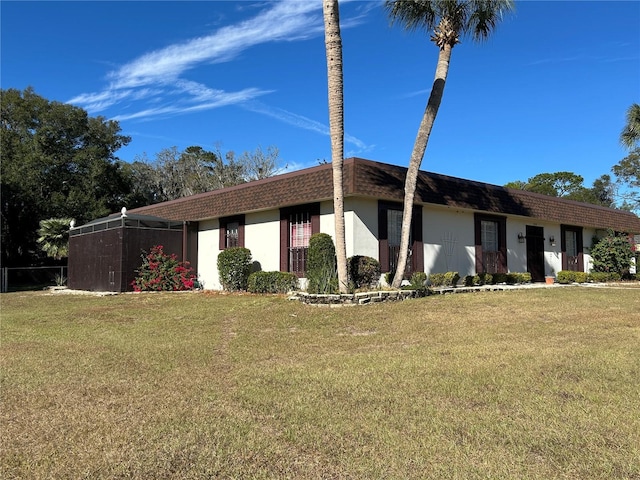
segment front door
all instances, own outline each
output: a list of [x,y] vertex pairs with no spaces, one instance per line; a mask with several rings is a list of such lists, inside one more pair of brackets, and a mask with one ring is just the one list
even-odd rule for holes
[[544,250],[544,232],[542,227],[532,226],[526,226],[526,239],[527,261],[527,271],[531,274],[532,282],[541,282],[545,281]]

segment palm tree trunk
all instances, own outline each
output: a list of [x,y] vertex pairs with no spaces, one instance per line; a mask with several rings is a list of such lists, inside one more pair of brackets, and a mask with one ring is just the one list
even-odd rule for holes
[[338,280],[340,292],[345,294],[348,289],[346,250],[344,210],[343,171],[344,149],[344,132],[342,46],[339,19],[339,9],[338,0],[323,0],[323,8],[325,32],[325,42],[327,62],[329,119],[332,159],[334,202],[335,236]]
[[435,119],[440,106],[448,73],[452,49],[452,45],[446,44],[440,49],[435,76],[430,95],[418,131],[411,156],[406,176],[401,237],[401,242],[397,267],[391,287],[400,288],[407,262],[413,206],[418,175]]

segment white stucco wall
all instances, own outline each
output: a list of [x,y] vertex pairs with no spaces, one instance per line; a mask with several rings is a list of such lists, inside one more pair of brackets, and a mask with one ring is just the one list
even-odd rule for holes
[[[423,206],[424,272],[429,273],[456,271],[462,276],[475,274],[475,248],[474,215],[472,211],[435,206]],[[526,242],[519,243],[518,233],[526,234],[526,225],[542,226],[545,238],[544,247],[545,275],[555,276],[562,268],[561,243],[561,229],[559,224],[537,221],[524,217],[508,216],[506,224],[507,254],[507,265],[510,272],[527,272]],[[378,239],[378,200],[362,198],[348,198],[345,202],[345,217],[347,258],[356,254],[369,256],[378,259],[379,254]],[[262,271],[276,271],[280,269],[280,214],[278,209],[248,214],[245,217],[245,247],[251,251],[253,259]],[[219,220],[214,219],[200,222],[198,238],[198,271],[200,280],[206,289],[221,289],[217,271],[217,259],[219,252]],[[320,204],[320,231],[331,235],[335,239],[335,229],[332,201],[327,201]],[[583,234],[585,272],[591,269],[591,258],[589,254],[595,230],[584,228]],[[549,240],[552,235],[556,241],[554,246]]]
[[347,258],[356,254],[378,259],[379,251],[377,235],[378,229],[378,201],[371,199],[355,198],[349,198],[345,203],[345,224],[347,227],[346,239],[347,245]]
[[198,278],[204,289],[220,289],[217,271],[217,258],[219,251],[219,223],[218,219],[202,221],[199,223],[198,242]]
[[423,212],[424,269],[426,273],[440,273],[450,271],[457,271],[462,276],[475,273],[474,220],[472,212],[436,207],[432,208],[425,206]]
[[[251,251],[253,261],[257,263],[256,267],[264,271],[278,271],[280,267],[279,260],[280,253],[279,210],[268,211],[248,214],[245,217],[245,247]],[[198,237],[198,276],[204,288],[218,290],[222,289],[219,279],[217,267],[217,258],[220,252],[219,245],[219,219],[215,219],[200,222]]]
[[259,269],[263,271],[280,271],[280,215],[278,210],[248,214],[245,217],[245,247],[251,251],[253,261],[259,263]]

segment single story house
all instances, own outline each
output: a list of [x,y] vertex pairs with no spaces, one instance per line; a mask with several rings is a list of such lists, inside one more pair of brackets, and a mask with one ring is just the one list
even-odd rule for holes
[[[640,218],[629,212],[422,171],[419,176],[414,207],[410,258],[407,273],[422,271],[428,273],[456,271],[462,276],[479,273],[530,272],[534,281],[541,281],[561,270],[590,271],[590,251],[594,237],[604,235],[607,229],[634,234],[640,233]],[[217,255],[225,248],[238,245],[248,248],[259,268],[265,271],[290,271],[303,278],[309,236],[320,231],[334,236],[332,165],[325,164],[240,185],[130,210],[134,214],[151,215],[175,221],[188,222],[190,231],[197,232],[196,254],[190,260],[195,265],[201,282],[206,289],[221,289],[217,269]],[[384,272],[393,271],[399,246],[403,195],[406,168],[358,158],[349,158],[344,161],[345,232],[347,256],[364,255],[377,258]]]

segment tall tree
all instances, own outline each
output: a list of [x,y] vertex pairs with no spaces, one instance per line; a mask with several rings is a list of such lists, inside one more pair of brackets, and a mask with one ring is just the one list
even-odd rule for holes
[[238,163],[243,167],[245,181],[251,181],[258,180],[270,177],[277,173],[279,168],[278,164],[279,160],[279,149],[274,146],[268,146],[265,152],[260,145],[252,152],[246,151],[241,154],[238,159]]
[[627,111],[626,120],[626,124],[620,135],[620,143],[629,150],[629,155],[624,158],[617,164],[612,167],[612,172],[616,175],[618,184],[623,187],[625,192],[621,195],[624,205],[635,211],[640,213],[640,104],[632,104]]
[[237,158],[232,150],[223,155],[219,148],[214,151],[208,151],[199,146],[190,146],[181,152],[174,146],[160,150],[153,161],[149,160],[146,154],[139,155],[130,166],[130,173],[135,180],[134,185],[133,205],[137,203],[151,204],[206,192],[272,176],[277,170],[279,150],[275,147],[270,145],[265,152],[260,146],[253,152],[246,151]]
[[592,187],[588,188],[583,185],[584,180],[583,177],[572,172],[564,172],[546,173],[537,174],[533,177],[529,178],[526,182],[519,180],[507,183],[505,187],[529,191],[546,195],[563,198],[610,207],[614,207],[614,196],[615,190],[609,175],[603,175],[594,181]]
[[342,44],[339,20],[339,7],[338,0],[323,0],[323,8],[328,81],[328,102],[332,160],[334,217],[335,221],[336,254],[339,289],[341,293],[346,293],[348,289],[345,231],[344,208],[343,172],[344,152],[344,117]]
[[392,22],[403,24],[407,30],[423,29],[432,33],[430,39],[438,47],[439,52],[435,76],[431,91],[416,138],[410,159],[406,177],[400,251],[392,286],[397,288],[401,285],[407,261],[413,205],[418,175],[435,119],[442,100],[453,47],[460,42],[460,36],[469,35],[475,41],[486,39],[493,32],[503,15],[514,8],[514,1],[508,0],[386,0],[385,5]]
[[122,207],[131,191],[131,182],[124,164],[114,155],[119,148],[129,143],[130,138],[120,134],[119,123],[99,117],[90,117],[83,109],[67,104],[46,100],[29,88],[23,91],[12,89],[0,90],[0,147],[2,154],[0,177],[2,192],[2,265],[13,266],[30,265],[42,258],[36,242],[39,220],[55,217],[70,217],[82,222],[103,216]]

